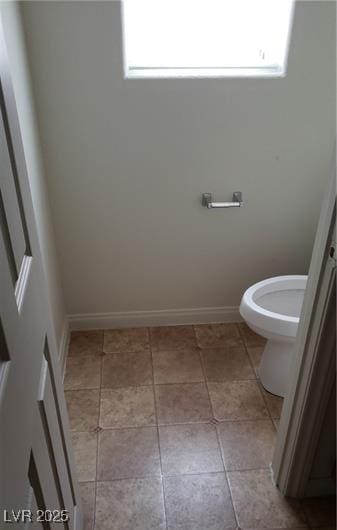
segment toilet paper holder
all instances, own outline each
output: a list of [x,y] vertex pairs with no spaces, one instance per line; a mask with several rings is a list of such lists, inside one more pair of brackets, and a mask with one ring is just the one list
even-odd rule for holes
[[242,198],[242,192],[238,191],[233,193],[232,202],[213,202],[211,193],[203,193],[202,196],[202,205],[208,208],[208,209],[215,208],[226,208],[241,207],[243,203]]

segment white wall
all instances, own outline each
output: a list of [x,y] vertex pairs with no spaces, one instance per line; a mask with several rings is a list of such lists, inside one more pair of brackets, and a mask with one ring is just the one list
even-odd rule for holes
[[[122,71],[121,34],[118,2],[23,2],[23,10],[58,246],[68,313],[75,314],[147,310],[237,306],[244,290],[254,282],[272,275],[307,272],[324,185],[328,175],[335,135],[335,20],[333,2],[301,2],[297,5],[290,54],[288,76],[284,79],[123,80]],[[243,192],[245,204],[242,209],[209,211],[199,206],[202,192],[213,192],[216,200],[228,200],[236,189]]]
[[36,219],[48,292],[48,297],[50,301],[54,329],[56,340],[61,350],[67,327],[65,307],[60,282],[55,247],[54,235],[51,224],[49,203],[43,165],[40,148],[39,135],[35,115],[30,76],[27,63],[23,31],[19,9],[19,4],[15,2],[1,2],[0,6],[4,25],[6,42],[9,56],[11,71],[19,118],[29,180]]

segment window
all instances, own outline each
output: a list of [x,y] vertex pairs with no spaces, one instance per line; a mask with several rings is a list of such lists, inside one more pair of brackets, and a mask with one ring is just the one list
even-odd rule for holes
[[155,78],[160,77],[283,77],[286,72],[287,55],[293,8],[293,0],[123,0],[124,49],[125,77]]

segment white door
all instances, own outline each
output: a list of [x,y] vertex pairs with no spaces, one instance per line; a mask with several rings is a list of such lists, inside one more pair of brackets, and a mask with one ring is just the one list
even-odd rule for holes
[[47,529],[82,529],[82,520],[78,492],[69,440],[69,430],[55,340],[50,321],[50,307],[47,299],[44,275],[20,132],[2,26],[0,21],[0,268],[0,528],[8,527],[4,520],[13,521],[12,528]]

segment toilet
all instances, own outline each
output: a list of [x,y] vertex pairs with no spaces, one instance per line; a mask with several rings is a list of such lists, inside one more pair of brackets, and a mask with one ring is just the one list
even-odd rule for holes
[[276,395],[284,397],[289,377],[289,373],[295,339],[297,332],[307,279],[306,275],[291,275],[270,278],[257,283],[247,289],[242,298],[240,309],[240,314],[250,328],[255,332],[268,340],[264,349],[259,369],[259,376],[262,384],[266,390]]

